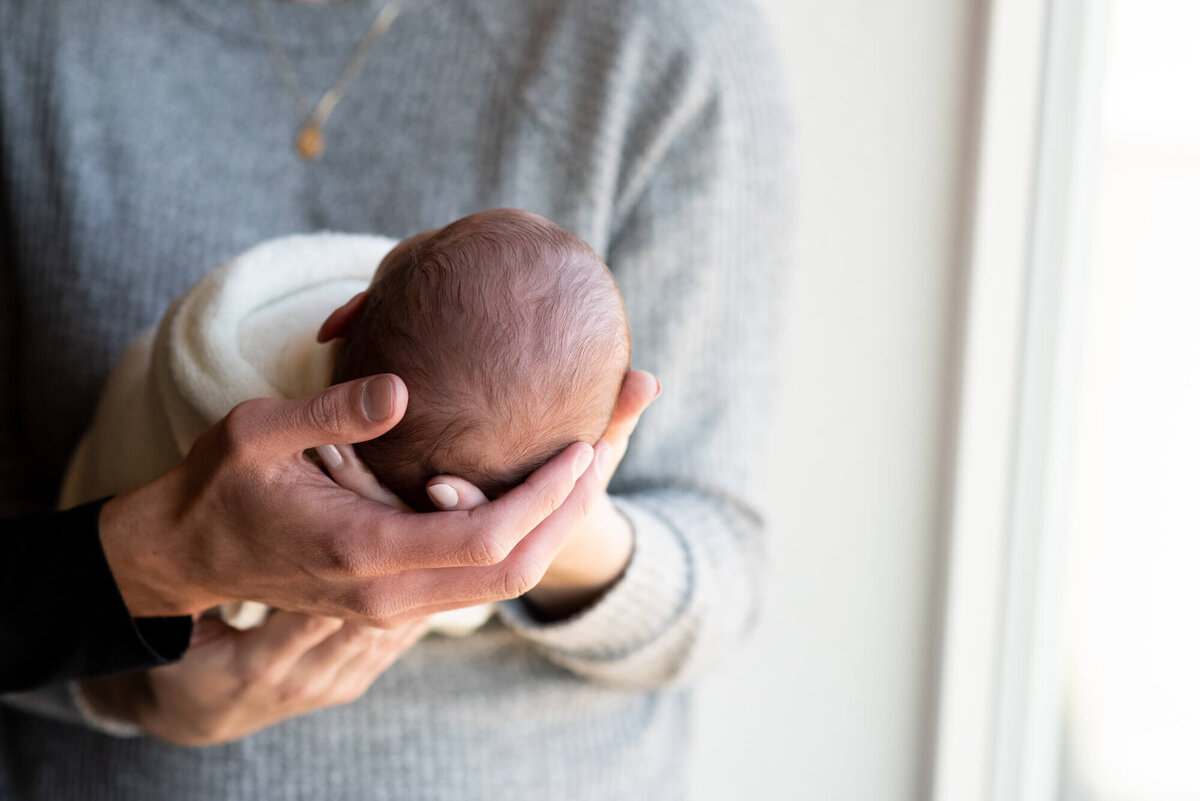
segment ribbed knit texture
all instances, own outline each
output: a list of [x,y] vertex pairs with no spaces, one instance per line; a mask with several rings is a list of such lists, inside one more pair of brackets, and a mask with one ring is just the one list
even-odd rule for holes
[[[611,489],[635,529],[635,554],[623,580],[591,610],[558,625],[537,624],[513,601],[485,629],[463,640],[429,636],[403,656],[359,702],[289,721],[228,746],[190,750],[143,738],[123,740],[45,715],[73,715],[60,686],[0,707],[0,798],[9,799],[565,799],[683,798],[690,680],[739,642],[753,616],[763,553],[756,474],[768,428],[779,287],[788,269],[792,177],[782,93],[760,20],[746,1],[703,0],[410,0],[330,118],[324,159],[302,164],[289,149],[298,120],[243,0],[8,0],[0,4],[0,267],[0,513],[50,506],[69,453],[86,425],[105,376],[126,344],[208,268],[269,237],[322,229],[404,236],[492,206],[527,207],[580,234],[610,263],[628,305],[635,364],[659,375],[664,392],[645,416]],[[302,84],[314,100],[332,82],[379,6],[372,0],[316,8],[269,3],[273,24]]]

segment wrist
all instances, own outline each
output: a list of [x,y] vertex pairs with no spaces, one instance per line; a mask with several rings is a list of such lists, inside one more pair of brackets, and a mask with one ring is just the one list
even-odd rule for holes
[[222,600],[208,597],[190,582],[180,567],[194,562],[186,552],[179,522],[170,500],[177,496],[176,477],[172,471],[144,486],[115,497],[103,505],[99,518],[99,538],[110,570],[131,617],[166,617],[190,615]]
[[627,519],[616,509],[608,495],[604,494],[588,519],[588,523],[572,536],[537,586],[522,596],[543,618],[558,619],[574,614],[593,604],[618,581],[629,563],[633,549],[633,530]]

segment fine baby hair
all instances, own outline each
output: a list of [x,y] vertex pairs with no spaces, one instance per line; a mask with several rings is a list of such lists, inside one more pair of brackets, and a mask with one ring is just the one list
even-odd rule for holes
[[623,302],[607,266],[581,239],[534,213],[510,209],[497,209],[476,214],[401,242],[381,263],[360,310],[347,327],[331,380],[336,383],[386,371],[400,375],[409,389],[408,410],[400,423],[383,437],[356,446],[357,453],[383,484],[416,509],[432,509],[423,488],[437,474],[454,474],[475,484],[490,498],[503,494],[573,441],[597,442],[606,427],[630,361],[630,342]]

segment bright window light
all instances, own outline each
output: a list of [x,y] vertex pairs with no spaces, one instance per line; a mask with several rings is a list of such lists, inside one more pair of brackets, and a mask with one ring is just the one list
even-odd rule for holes
[[1193,0],[1110,0],[1109,33],[1089,276],[1085,311],[1069,513],[1072,548],[1068,583],[1065,796],[1072,801],[1180,801],[1200,798],[1200,325],[1200,4]]

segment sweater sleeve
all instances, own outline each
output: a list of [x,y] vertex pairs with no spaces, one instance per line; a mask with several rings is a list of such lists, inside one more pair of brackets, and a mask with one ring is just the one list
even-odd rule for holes
[[553,661],[585,677],[625,686],[654,687],[689,681],[740,641],[755,616],[764,561],[761,474],[773,395],[781,293],[793,255],[793,144],[780,81],[760,19],[741,15],[688,31],[688,59],[668,58],[661,82],[642,89],[641,113],[626,127],[624,179],[614,210],[614,233],[606,255],[625,297],[633,339],[633,364],[653,371],[662,381],[662,394],[644,416],[610,488],[615,504],[633,525],[633,557],[620,581],[592,607],[565,621],[539,625],[519,600],[502,605],[501,618]]
[[155,666],[178,659],[186,648],[192,631],[190,617],[133,619],[126,608],[106,562],[96,529],[101,500],[68,511],[0,520],[0,646],[0,691],[21,691],[3,697],[6,703],[62,719],[78,719],[76,710],[65,680]]

